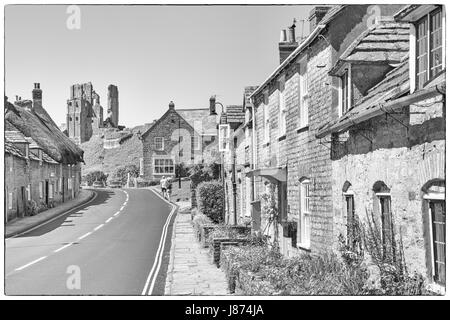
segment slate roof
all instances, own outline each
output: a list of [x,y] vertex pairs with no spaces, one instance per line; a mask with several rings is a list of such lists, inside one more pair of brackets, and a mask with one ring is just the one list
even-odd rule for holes
[[5,131],[5,140],[6,140],[12,143],[29,143],[25,136],[19,131],[15,131],[15,130],[13,131]]
[[399,63],[409,52],[409,24],[396,22],[391,19],[382,21],[365,31],[353,41],[351,45],[347,48],[330,71],[329,74],[334,75],[346,62],[367,64],[380,63],[394,64]]
[[321,138],[330,133],[335,131],[336,128],[348,122],[356,122],[363,117],[371,113],[376,108],[380,108],[380,105],[388,101],[393,100],[409,92],[409,63],[408,59],[404,59],[401,64],[387,74],[383,80],[369,90],[365,96],[355,103],[355,106],[341,117],[327,124],[318,130],[317,137]]
[[83,151],[70,139],[61,131],[48,114],[43,107],[30,109],[19,106],[6,101],[7,107],[5,105],[6,113],[4,118],[20,131],[24,135],[31,138],[39,145],[43,148],[44,152],[48,154],[52,159],[59,163],[70,164],[76,164],[83,161]]
[[4,144],[5,153],[7,153],[20,158],[25,159],[25,157],[21,151],[16,147],[15,147],[13,143],[6,140]]
[[243,111],[243,106],[239,105],[228,105],[226,108],[226,115],[227,123],[243,123],[245,119],[245,114]]

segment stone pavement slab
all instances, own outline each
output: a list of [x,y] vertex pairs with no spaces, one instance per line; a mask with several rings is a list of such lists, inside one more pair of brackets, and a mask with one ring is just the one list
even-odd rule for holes
[[5,226],[5,238],[8,238],[26,231],[64,213],[65,212],[88,202],[93,198],[95,193],[91,190],[83,189],[76,198],[65,202],[55,207],[41,212],[33,216],[29,216],[19,219],[13,221]]
[[217,295],[228,295],[227,281],[224,273],[212,263],[207,248],[203,248],[197,240],[191,221],[190,210],[183,210],[180,206],[180,210],[174,223],[170,261],[167,273],[165,295],[190,295],[194,296]]

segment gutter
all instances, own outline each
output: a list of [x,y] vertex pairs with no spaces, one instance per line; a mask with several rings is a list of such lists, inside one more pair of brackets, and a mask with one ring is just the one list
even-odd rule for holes
[[312,42],[321,31],[326,28],[326,24],[319,24],[297,48],[283,61],[261,85],[251,94],[249,98],[251,99],[255,96],[262,91],[262,89],[286,67],[291,61],[295,59],[300,52],[308,45]]
[[361,123],[368,120],[372,118],[383,114],[389,110],[390,111],[395,111],[404,107],[423,100],[435,97],[439,95],[445,95],[445,90],[446,86],[445,82],[441,82],[441,83],[426,89],[419,90],[414,93],[409,95],[383,104],[383,103],[380,104],[375,108],[371,111],[357,118],[353,119],[349,118],[341,123],[333,126],[317,133],[315,138],[322,138],[329,134],[342,132],[357,124]]

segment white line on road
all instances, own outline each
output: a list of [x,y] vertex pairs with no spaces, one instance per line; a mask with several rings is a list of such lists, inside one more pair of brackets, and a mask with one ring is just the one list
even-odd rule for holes
[[87,233],[82,236],[77,239],[80,240],[81,240],[85,238],[91,234],[93,232],[89,232]]
[[104,224],[101,224],[95,228],[94,227],[94,231],[96,231],[100,229],[100,228],[104,226]]
[[67,244],[62,247],[60,247],[60,248],[53,251],[55,253],[56,253],[63,250],[68,247],[72,245],[74,243],[72,242],[68,244]]
[[106,223],[110,222],[113,218],[114,217],[112,217],[108,218],[105,222]]
[[[168,226],[171,219],[177,207],[173,204],[168,202],[173,207],[163,227],[163,232],[162,232],[160,241],[154,262],[146,281],[144,288],[141,295],[151,295],[153,291],[154,285],[161,265],[167,233]],[[155,192],[151,190],[162,199],[167,202],[168,201],[164,199]],[[152,282],[148,288],[150,281],[153,278]]]
[[15,269],[15,271],[20,271],[40,261],[41,261],[48,257],[47,256],[43,256],[43,257],[37,259],[21,267]]
[[85,206],[87,205],[96,199],[97,195],[98,195],[97,192],[93,191],[94,193],[94,195],[92,199],[87,202],[73,208],[69,209],[61,214],[56,216],[51,219],[44,222],[34,227],[23,232],[17,234],[13,236],[7,238],[4,240],[8,240],[30,232],[47,224],[67,214],[67,213],[77,209],[83,206]]
[[116,215],[120,214],[120,210],[116,212],[113,216],[118,216]]

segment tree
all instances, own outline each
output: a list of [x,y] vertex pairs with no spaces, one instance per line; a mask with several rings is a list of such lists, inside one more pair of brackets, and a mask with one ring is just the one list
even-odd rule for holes
[[126,184],[128,176],[128,173],[130,173],[130,177],[139,177],[139,168],[134,164],[130,164],[132,165],[128,165],[117,168],[113,175],[114,179],[120,181],[122,185]]
[[95,171],[87,173],[82,179],[84,181],[90,186],[91,186],[93,182],[98,181],[106,182],[108,175],[106,174],[102,171],[98,170],[99,171]]

